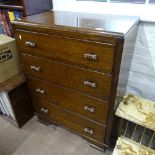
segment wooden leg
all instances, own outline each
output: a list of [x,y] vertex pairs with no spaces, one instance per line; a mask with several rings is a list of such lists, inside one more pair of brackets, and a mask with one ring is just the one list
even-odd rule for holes
[[124,119],[118,118],[120,117],[115,117],[114,120],[113,128],[110,142],[110,146],[113,147],[116,145],[116,142],[119,136],[120,137],[122,134],[122,128],[124,123]]
[[38,121],[47,126],[51,125],[50,124],[44,117],[38,115]]
[[122,134],[122,130],[124,121],[125,120],[120,118],[118,126],[117,135],[117,137],[120,137]]
[[106,151],[106,147],[103,147],[101,148],[91,143],[89,143],[90,146],[102,152],[105,152]]

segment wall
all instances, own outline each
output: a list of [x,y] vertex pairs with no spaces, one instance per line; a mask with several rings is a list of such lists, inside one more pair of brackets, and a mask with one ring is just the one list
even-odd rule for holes
[[[123,70],[124,73],[121,74],[119,85],[118,94],[122,95],[124,92],[129,93],[137,94],[138,95],[155,101],[155,23],[147,22],[140,22],[137,39],[136,38],[136,43],[134,51],[134,54],[132,59],[131,68],[125,68],[129,62],[128,61],[128,57],[131,57],[130,53],[126,53],[122,66],[126,69]],[[83,6],[76,3],[75,0],[65,0],[65,4],[63,0],[53,0],[54,8],[54,10],[60,10],[77,11],[81,11],[99,13],[105,13],[105,11],[103,8],[103,3],[98,2],[96,7],[95,6],[91,7],[91,5],[86,8],[87,7],[84,8]],[[128,83],[125,82],[124,78],[128,78]],[[126,73],[129,72],[129,77],[126,77]],[[146,13],[143,9],[143,14],[147,15],[146,14]],[[136,12],[132,13],[137,15]]]
[[[124,91],[128,93],[132,93],[155,101],[155,23],[144,22],[140,22],[136,43],[133,56],[130,71],[129,68],[126,68],[126,70],[123,70],[124,74],[120,74],[123,76],[120,78],[119,93],[119,94],[123,94]],[[126,65],[127,67],[128,65],[128,57],[131,57],[129,52],[124,56],[123,67],[124,69]],[[129,70],[129,77],[127,85],[127,89],[125,89],[126,82],[125,84],[124,80],[126,71],[127,73]]]
[[75,0],[53,0],[53,3],[54,9],[58,10],[62,10],[67,11],[65,10],[74,11],[91,12],[98,13],[115,14],[132,15],[136,15],[140,17],[142,19],[140,20],[147,21],[145,20],[154,21],[155,23],[155,15],[154,11],[155,9],[155,5],[136,4],[122,3],[108,3],[92,1],[87,0],[83,1]]

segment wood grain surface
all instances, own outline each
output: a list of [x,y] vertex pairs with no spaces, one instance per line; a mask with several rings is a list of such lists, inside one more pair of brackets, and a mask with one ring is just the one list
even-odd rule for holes
[[[92,139],[96,139],[98,141],[103,142],[104,140],[105,127],[101,126],[86,119],[79,117],[79,116],[64,110],[61,108],[53,105],[47,102],[40,99],[40,100],[35,98],[35,99],[33,98],[32,102],[33,100],[34,107],[37,113],[44,116],[45,117],[47,117],[48,121],[53,122],[54,122],[61,125],[71,129],[72,130],[79,133],[81,135],[92,138]],[[42,111],[42,107],[45,111],[47,110],[47,112],[46,112]],[[88,131],[85,131],[86,127]],[[89,134],[89,131],[93,131],[91,132]]]
[[[69,88],[71,88],[74,90],[80,91],[89,95],[103,99],[109,99],[110,93],[111,81],[112,77],[103,73],[98,72],[90,70],[88,70],[70,65],[65,64],[54,61],[46,60],[48,59],[43,59],[36,57],[21,54],[21,59],[23,64],[23,68],[26,74],[37,77],[41,79],[46,80],[52,83]],[[97,87],[88,86],[84,84],[84,81],[88,81],[93,84],[95,83]],[[33,69],[31,69],[32,66],[39,67],[41,71],[36,71]]]
[[[17,39],[16,39],[19,49],[20,52],[26,53],[32,55],[49,59],[51,59],[68,63],[77,65],[78,66],[82,67],[89,68],[107,73],[111,74],[112,72],[113,61],[114,51],[114,47],[90,41],[80,40],[75,39],[67,38],[51,35],[36,33],[26,32],[16,31]],[[26,45],[26,42],[31,42],[35,44],[35,47],[33,47]],[[87,57],[90,56],[88,55],[96,57],[95,58],[91,57]]]
[[[78,114],[82,116],[80,117],[87,117],[87,118],[95,121],[102,124],[102,125],[106,125],[107,113],[108,106],[108,102],[87,96],[83,94],[79,93],[77,93],[69,89],[64,88],[35,78],[29,77],[27,77],[27,80],[30,93],[32,97],[38,97],[42,99],[46,100],[54,104],[70,111]],[[37,91],[38,89],[41,91],[43,91],[43,93]]]

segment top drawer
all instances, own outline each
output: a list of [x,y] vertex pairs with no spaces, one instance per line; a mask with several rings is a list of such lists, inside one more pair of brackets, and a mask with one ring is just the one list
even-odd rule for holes
[[87,68],[91,68],[99,71],[107,73],[111,73],[112,71],[114,52],[114,47],[109,45],[104,45],[100,43],[90,42],[88,41],[78,40],[70,38],[65,38],[57,36],[42,34],[29,32],[21,31],[16,31],[16,38],[19,50],[22,52],[32,55],[50,59],[63,61],[64,62],[73,64]]

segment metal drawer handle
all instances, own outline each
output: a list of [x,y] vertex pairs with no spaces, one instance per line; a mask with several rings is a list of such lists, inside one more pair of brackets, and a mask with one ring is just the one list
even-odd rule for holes
[[84,58],[93,60],[97,60],[97,55],[96,54],[84,53]]
[[36,43],[29,41],[27,41],[25,42],[26,46],[32,47],[36,47]]
[[84,132],[86,132],[92,135],[94,133],[92,129],[84,128]]
[[31,70],[33,70],[39,72],[40,72],[40,67],[38,66],[31,66]]
[[90,82],[89,80],[85,80],[84,83],[84,85],[89,86],[95,88],[96,88],[96,83],[94,82]]
[[88,106],[86,106],[84,107],[85,111],[88,111],[92,113],[96,111],[95,110],[93,107],[91,108]]
[[41,88],[37,88],[36,91],[37,92],[41,94],[45,94],[45,91],[40,89]]
[[48,113],[48,109],[42,108],[41,107],[41,111],[45,113]]

